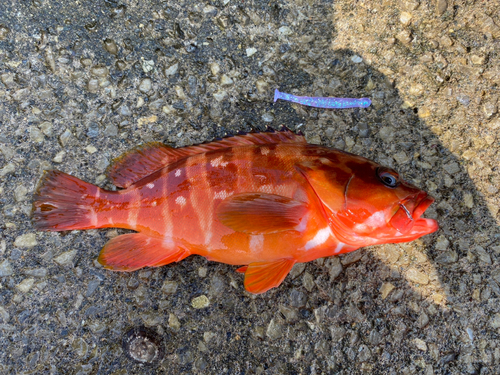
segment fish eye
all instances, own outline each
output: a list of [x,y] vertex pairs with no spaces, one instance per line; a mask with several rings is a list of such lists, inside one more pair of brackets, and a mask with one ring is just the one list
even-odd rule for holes
[[382,183],[388,187],[394,188],[394,187],[398,186],[399,182],[399,176],[397,172],[391,169],[383,167],[379,167],[377,170],[377,174]]

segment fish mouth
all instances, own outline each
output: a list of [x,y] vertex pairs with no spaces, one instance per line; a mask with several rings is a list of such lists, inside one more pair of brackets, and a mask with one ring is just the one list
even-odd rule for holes
[[410,232],[417,223],[421,226],[436,228],[429,233],[437,229],[437,224],[434,220],[428,219],[420,219],[421,216],[435,200],[435,199],[424,192],[422,192],[413,197],[407,198],[399,202],[399,206],[389,222],[397,231],[403,234]]

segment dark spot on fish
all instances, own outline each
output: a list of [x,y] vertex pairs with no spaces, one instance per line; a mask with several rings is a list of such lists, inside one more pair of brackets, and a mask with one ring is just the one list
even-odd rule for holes
[[154,331],[143,326],[139,326],[131,329],[124,334],[122,342],[122,347],[126,355],[132,360],[138,363],[152,365],[157,365],[163,358],[165,354],[165,347],[162,338]]
[[207,172],[207,179],[209,184],[211,188],[231,190],[235,188],[238,178],[238,170],[237,166],[233,163],[229,163],[225,166],[215,167],[208,167]]
[[49,204],[43,204],[40,206],[40,210],[43,212],[46,212],[51,211],[56,209],[57,207],[54,206]]

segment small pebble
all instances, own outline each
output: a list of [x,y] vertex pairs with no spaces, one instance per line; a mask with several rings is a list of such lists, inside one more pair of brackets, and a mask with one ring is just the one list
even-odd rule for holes
[[6,160],[11,159],[15,154],[15,153],[14,149],[6,145],[0,145],[0,151],[4,156]]
[[207,331],[203,333],[203,336],[204,342],[208,344],[211,341],[218,336],[214,333],[209,331]]
[[116,55],[118,52],[118,48],[114,40],[108,38],[103,41],[103,43],[104,49],[108,52],[114,55]]
[[53,259],[56,263],[62,266],[73,266],[73,261],[77,253],[77,250],[72,250],[63,253]]
[[114,124],[108,124],[104,130],[103,134],[106,136],[116,136],[118,133],[118,127]]
[[458,102],[463,105],[467,107],[470,103],[470,98],[466,95],[459,95],[456,97]]
[[191,306],[196,309],[200,309],[208,307],[210,303],[208,297],[204,295],[201,295],[201,296],[194,298],[191,302]]
[[177,63],[176,63],[165,69],[165,73],[164,71],[165,76],[171,76],[176,74],[179,68],[179,64]]
[[430,117],[432,113],[431,112],[427,107],[420,107],[418,110],[418,114],[419,118],[425,119],[426,118]]
[[266,335],[272,340],[280,339],[283,335],[284,328],[283,325],[279,324],[275,319],[272,319],[269,324],[266,331]]
[[363,60],[360,56],[356,55],[354,55],[351,57],[351,61],[355,63],[361,63]]
[[174,114],[176,112],[175,108],[171,105],[166,105],[162,107],[162,112],[166,114]]
[[174,88],[177,95],[181,100],[186,100],[187,98],[185,94],[184,90],[181,86],[177,85]]
[[207,268],[205,267],[201,267],[198,269],[198,273],[199,277],[203,277],[202,278],[206,277],[207,273]]
[[88,344],[81,338],[77,338],[74,342],[73,340],[72,346],[78,356],[83,357],[88,353]]
[[29,276],[38,277],[46,277],[48,273],[47,269],[43,268],[38,268],[34,269],[29,269],[24,271],[24,274]]
[[97,93],[99,90],[99,80],[95,79],[91,79],[88,81],[87,88],[90,93]]
[[315,286],[315,285],[313,276],[308,272],[305,272],[302,278],[302,284],[307,291],[311,293]]
[[436,3],[436,13],[439,15],[441,15],[445,13],[447,9],[448,5],[447,0],[437,0]]
[[409,281],[411,281],[415,283],[426,285],[429,283],[429,278],[427,275],[417,269],[411,268],[407,270],[406,277]]
[[88,285],[86,295],[87,298],[91,297],[94,293],[99,285],[100,285],[100,281],[98,280],[91,280]]
[[492,264],[491,256],[489,254],[484,248],[480,246],[476,246],[475,248],[475,252],[477,253],[479,259],[483,262],[490,265]]
[[329,275],[331,280],[335,280],[342,272],[343,271],[343,267],[341,262],[340,257],[336,256],[335,257],[331,257],[326,260],[324,265],[328,270]]
[[142,60],[141,64],[143,69],[144,73],[148,73],[152,71],[154,68],[154,60]]
[[21,248],[31,248],[37,245],[38,243],[36,239],[36,234],[34,233],[28,233],[23,235],[19,236],[15,239],[14,246]]
[[415,339],[414,340],[415,346],[419,349],[423,351],[427,351],[427,344],[422,340],[417,338]]
[[381,139],[385,142],[391,142],[393,139],[395,133],[395,129],[393,127],[387,126],[385,127],[383,127],[380,129],[378,134]]
[[90,145],[85,148],[85,149],[89,154],[93,154],[93,153],[97,152],[97,148],[92,145]]
[[141,127],[144,125],[156,122],[158,120],[158,116],[154,115],[151,115],[153,116],[139,118],[137,122],[137,124],[140,128]]
[[406,45],[409,45],[412,41],[411,33],[407,30],[402,30],[401,32],[396,35],[396,39],[397,39],[402,43]]
[[135,278],[130,278],[127,283],[127,288],[133,290],[137,289],[140,284],[138,280]]
[[437,250],[446,251],[450,243],[448,239],[443,235],[440,235],[437,239],[435,245],[435,247]]
[[274,121],[274,115],[268,112],[267,112],[262,115],[262,119],[264,122],[271,123]]
[[446,164],[443,167],[443,169],[451,175],[454,175],[460,172],[462,170],[457,162],[451,162]]
[[389,283],[383,283],[380,289],[381,297],[383,299],[387,298],[387,297],[395,287],[393,284]]
[[10,276],[13,274],[13,270],[9,261],[8,260],[4,260],[4,261],[0,263],[0,277],[3,277]]
[[97,77],[102,78],[106,77],[109,75],[109,71],[107,67],[98,65],[91,68],[91,71],[90,69],[91,74]]
[[10,29],[3,25],[0,25],[0,41],[6,39],[6,38],[10,32]]
[[59,151],[52,160],[55,163],[62,163],[64,157],[66,153],[63,149],[62,151]]
[[123,116],[131,116],[132,114],[131,110],[129,108],[127,105],[122,105],[119,109],[118,113]]
[[288,36],[292,34],[292,31],[290,27],[286,26],[283,26],[278,29],[278,30],[280,34],[284,36]]
[[115,63],[117,69],[122,71],[126,69],[127,67],[127,63],[121,60],[119,60]]
[[169,314],[168,324],[170,327],[176,330],[180,329],[181,328],[181,324],[177,316],[172,313]]
[[419,84],[414,84],[410,86],[409,92],[411,95],[415,95],[418,96],[423,94],[424,92],[424,87],[423,85],[418,83]]
[[233,84],[233,80],[225,74],[224,73],[221,77],[220,84],[221,82],[221,86],[229,86]]
[[59,140],[62,147],[65,147],[73,140],[73,136],[71,132],[67,129],[60,135]]
[[220,71],[220,66],[219,64],[214,62],[210,64],[210,69],[213,76],[216,76]]
[[423,312],[419,315],[419,316],[416,322],[417,327],[422,328],[424,328],[429,323],[429,319],[428,315]]
[[438,255],[435,259],[437,263],[444,264],[450,264],[455,263],[458,259],[458,254],[454,251],[450,250],[452,251],[445,251],[441,254]]
[[30,138],[34,143],[41,144],[44,142],[44,135],[41,130],[34,126],[31,126],[29,129]]
[[29,278],[25,279],[19,284],[15,287],[23,293],[28,293],[31,289],[33,286],[35,282],[35,279],[33,278]]
[[49,47],[48,47],[45,52],[45,58],[47,65],[52,72],[56,72],[56,68],[54,56],[51,48]]
[[265,80],[261,79],[258,79],[255,84],[258,92],[260,93],[264,93],[268,91],[269,87],[269,85]]
[[39,125],[39,127],[43,134],[44,134],[49,137],[53,135],[52,134],[53,126],[51,122],[47,121],[45,121]]
[[497,112],[497,106],[496,104],[491,102],[488,102],[484,104],[483,108],[483,112],[488,120],[490,118]]
[[354,251],[346,254],[343,254],[340,258],[340,260],[343,266],[346,266],[354,263],[359,261],[362,257],[364,254],[364,252],[359,250],[358,251]]
[[471,55],[470,60],[471,58],[471,62],[475,65],[483,65],[485,62],[485,57],[483,56]]
[[296,289],[292,289],[292,290],[289,297],[290,305],[294,307],[302,307],[306,305],[308,298],[307,294],[301,291]]
[[28,191],[26,187],[22,185],[21,185],[17,187],[14,192],[14,196],[17,203],[22,202],[26,200],[26,195]]
[[410,13],[406,12],[401,12],[400,17],[400,21],[404,26],[408,26],[410,24],[412,17],[412,16]]
[[8,312],[4,307],[0,306],[0,317],[4,324],[8,322],[10,318],[10,314]]
[[144,78],[140,83],[138,88],[141,92],[146,94],[147,93],[152,89],[152,83],[151,79],[147,78]]
[[3,177],[16,171],[16,167],[14,163],[9,163],[0,169],[0,177]]
[[178,287],[178,282],[169,280],[165,280],[163,284],[161,289],[164,293],[169,294],[174,294],[176,291]]
[[227,96],[227,92],[222,90],[221,90],[214,93],[213,96],[216,101],[220,102],[226,98]]
[[12,96],[13,99],[19,101],[23,100],[27,98],[29,94],[29,90],[27,89],[18,89]]
[[252,47],[246,49],[246,53],[247,57],[250,57],[254,55],[257,51],[257,49]]
[[367,345],[361,345],[358,349],[358,357],[357,359],[361,362],[365,362],[371,359],[372,356],[371,351],[368,347]]
[[491,317],[489,323],[490,321],[490,326],[495,329],[496,329],[500,328],[500,315],[498,312]]

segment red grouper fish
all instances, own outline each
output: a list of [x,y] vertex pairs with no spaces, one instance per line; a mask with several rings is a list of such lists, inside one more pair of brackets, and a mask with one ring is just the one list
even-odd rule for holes
[[137,232],[118,236],[107,242],[100,253],[98,260],[105,268],[117,271],[132,271],[145,267],[157,267],[179,261],[195,253],[213,261],[243,266],[236,271],[244,273],[245,290],[258,294],[280,285],[295,263],[353,251],[363,246],[411,241],[438,230],[437,221],[420,217],[434,200],[423,191],[401,179],[398,173],[365,158],[335,149],[308,144],[303,136],[285,130],[278,132],[250,133],[231,137],[205,144],[175,149],[159,143],[146,144],[118,159],[109,171],[110,180],[123,190],[107,191],[57,170],[46,172],[34,197],[33,219],[36,230],[59,231],[113,227],[130,229]]

